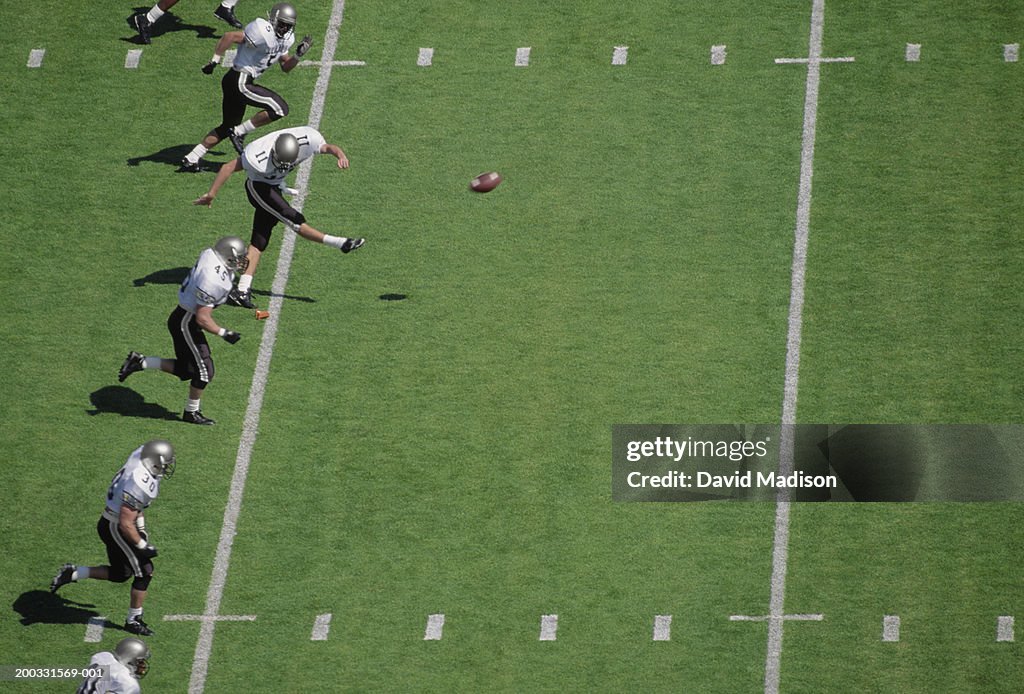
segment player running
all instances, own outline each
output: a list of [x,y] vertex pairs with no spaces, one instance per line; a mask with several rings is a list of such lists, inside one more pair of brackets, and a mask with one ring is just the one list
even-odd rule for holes
[[182,418],[185,422],[201,425],[213,425],[215,421],[204,416],[201,410],[201,397],[214,376],[214,364],[204,331],[219,336],[230,344],[236,344],[241,338],[240,333],[221,327],[213,318],[213,309],[226,302],[232,289],[236,273],[245,269],[247,264],[245,243],[239,237],[227,236],[218,240],[214,246],[203,251],[178,291],[178,305],[170,315],[166,323],[174,344],[175,358],[147,357],[135,351],[130,352],[120,368],[118,379],[122,382],[130,375],[140,370],[157,369],[176,376],[182,381],[190,380],[189,392]]
[[126,462],[114,476],[106,494],[105,508],[97,524],[97,532],[105,545],[109,564],[90,567],[68,563],[63,565],[51,582],[50,591],[55,593],[66,584],[89,578],[120,583],[132,578],[130,606],[124,628],[130,633],[147,636],[154,633],[143,619],[143,605],[153,573],[153,560],[159,552],[148,540],[144,512],[158,496],[161,479],[172,477],[176,464],[174,449],[168,441],[158,439],[149,441],[133,451]]
[[[222,122],[212,130],[184,157],[179,172],[200,172],[202,168],[199,162],[206,153],[224,139],[229,137],[237,152],[242,153],[244,137],[257,128],[286,116],[289,109],[287,102],[277,93],[254,82],[274,63],[279,63],[286,74],[299,65],[299,59],[312,47],[312,39],[307,34],[296,48],[294,57],[287,53],[295,41],[294,32],[297,16],[293,6],[286,2],[273,5],[266,20],[259,18],[249,23],[243,31],[225,33],[216,46],[212,59],[201,70],[207,74],[212,74],[228,48],[235,44],[240,44],[231,69],[222,78]],[[250,119],[242,122],[247,105],[262,109]]]
[[93,655],[89,664],[89,669],[103,669],[104,674],[85,678],[79,687],[76,694],[140,694],[140,686],[138,682],[148,673],[151,653],[147,645],[136,637],[127,637],[118,642],[113,653],[106,651],[99,652]]

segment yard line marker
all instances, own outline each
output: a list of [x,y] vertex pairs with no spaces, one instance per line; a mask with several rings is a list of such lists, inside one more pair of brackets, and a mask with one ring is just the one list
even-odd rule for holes
[[654,623],[652,641],[670,641],[670,636],[671,625],[672,619],[672,615],[656,615],[654,619]]
[[207,615],[185,614],[178,614],[174,615],[164,615],[164,621],[198,621],[202,622],[229,621],[256,621],[256,615]]
[[515,65],[517,67],[527,67],[529,63],[531,48],[529,47],[521,47],[516,50]]
[[557,639],[558,615],[554,614],[552,615],[542,615],[541,620],[541,624],[539,640],[544,641],[554,641]]
[[417,61],[417,65],[423,67],[431,66],[434,52],[434,48],[426,48],[420,47]]
[[102,641],[102,637],[106,623],[105,617],[101,616],[95,616],[89,618],[84,638],[84,642],[97,643]]
[[45,49],[31,49],[27,64],[27,68],[37,68],[41,67],[45,53]]
[[124,65],[125,69],[137,69],[139,65],[142,55],[142,49],[132,49],[127,52]]
[[[204,616],[217,617],[222,600],[250,462],[257,434],[263,399],[276,338],[277,329],[294,249],[296,234],[288,231],[283,236],[269,307],[270,315],[264,328],[251,387],[227,503],[206,599]],[[322,117],[344,10],[344,0],[334,0],[325,38],[321,65],[312,100],[308,124],[314,128],[318,128]],[[193,661],[189,689],[189,694],[201,694],[204,690],[213,643],[215,619],[202,621]],[[305,201],[312,164],[312,158],[300,164],[296,187],[298,191],[292,202],[294,208],[301,211]]]
[[[845,57],[820,58],[816,61],[819,63],[846,63],[855,62],[855,57]],[[773,61],[777,64],[806,64],[810,62],[807,58],[777,58]]]
[[442,640],[443,629],[445,618],[445,614],[430,614],[428,618],[424,636],[424,640]]
[[317,615],[312,629],[311,638],[312,641],[323,641],[327,640],[332,617],[331,613]]
[[885,615],[883,618],[883,625],[882,642],[898,642],[900,639],[900,617],[893,615]]
[[908,62],[919,62],[921,55],[921,44],[906,43],[905,60]]
[[[791,293],[788,320],[784,389],[781,424],[779,473],[785,475],[791,474],[794,464],[794,441],[799,375],[801,337],[812,186],[817,113],[821,66],[824,62],[850,62],[854,58],[822,58],[825,0],[813,0],[810,26],[808,58],[791,61],[807,63],[807,70],[801,152],[800,177],[791,274]],[[772,567],[764,689],[766,694],[779,694],[784,622],[785,582],[787,569],[791,495],[789,487],[779,489],[777,497],[772,555]]]
[[1014,616],[999,616],[997,619],[997,631],[996,642],[1014,642]]
[[615,46],[613,50],[612,65],[626,65],[628,58],[628,46]]
[[711,65],[722,65],[725,63],[727,54],[726,51],[726,45],[712,45],[710,55]]
[[346,60],[336,61],[332,60],[328,61],[320,61],[306,60],[300,62],[298,66],[301,67],[322,67],[326,66],[337,67],[359,67],[366,66],[366,62],[357,60]]
[[237,54],[237,49],[225,50],[225,52],[222,61],[222,66],[226,69],[232,67],[235,58]]
[[1004,62],[1017,62],[1019,57],[1019,44],[1013,43],[1015,44],[1005,44],[1003,48]]
[[769,615],[730,615],[730,621],[749,621],[754,622],[782,620],[797,621],[824,621],[824,614],[790,614],[781,616]]

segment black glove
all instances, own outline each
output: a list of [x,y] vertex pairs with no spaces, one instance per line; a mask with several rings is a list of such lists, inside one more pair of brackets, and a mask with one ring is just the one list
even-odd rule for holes
[[306,35],[298,45],[296,48],[295,53],[296,57],[301,58],[307,53],[312,46],[313,42],[311,35]]
[[226,330],[222,338],[230,344],[235,344],[241,339],[241,335],[237,332],[230,330]]
[[202,72],[208,75],[212,74],[216,67],[217,63],[209,62],[201,68]]
[[158,554],[158,551],[156,547],[148,544],[144,547],[136,550],[137,555],[142,558],[149,559],[155,558]]

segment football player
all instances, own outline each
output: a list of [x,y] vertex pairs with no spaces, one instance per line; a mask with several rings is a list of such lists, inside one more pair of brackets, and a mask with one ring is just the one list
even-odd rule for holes
[[[126,19],[128,25],[137,32],[142,42],[150,45],[152,28],[167,11],[177,4],[178,0],[161,0],[147,12],[136,13]],[[213,15],[235,28],[240,29],[244,25],[235,17],[234,8],[239,0],[222,0],[221,4],[213,11]]]
[[93,654],[88,667],[92,669],[104,668],[105,675],[85,678],[77,690],[77,694],[140,694],[139,682],[148,672],[151,653],[147,645],[140,639],[133,637],[127,637],[118,642],[113,653],[105,651]]
[[222,165],[208,192],[194,201],[194,205],[210,206],[220,188],[234,172],[245,170],[247,178],[245,185],[248,199],[254,210],[252,234],[247,257],[248,265],[239,279],[238,286],[230,293],[229,302],[252,309],[251,288],[253,276],[261,255],[268,245],[273,229],[279,221],[304,238],[336,248],[347,254],[365,244],[365,239],[327,235],[312,227],[301,213],[293,208],[282,195],[293,191],[286,186],[286,178],[295,167],[316,154],[330,154],[336,158],[338,168],[345,169],[349,166],[348,158],[340,147],[326,142],[321,133],[309,126],[300,126],[269,133],[246,146],[241,157]]
[[241,338],[241,334],[220,326],[213,318],[213,309],[226,302],[234,284],[236,273],[246,269],[246,245],[239,237],[227,236],[218,240],[213,247],[203,251],[178,291],[178,305],[169,316],[166,324],[174,345],[175,359],[148,357],[134,351],[130,352],[120,368],[118,379],[122,382],[130,375],[140,370],[157,369],[176,376],[183,381],[190,380],[189,392],[182,418],[185,422],[202,425],[213,425],[215,421],[204,416],[201,410],[201,396],[214,375],[214,364],[204,331],[219,336],[230,344],[236,344]]
[[97,532],[105,544],[109,564],[90,567],[71,564],[64,564],[50,583],[50,591],[55,592],[64,585],[88,578],[122,583],[132,577],[130,606],[124,628],[131,633],[148,636],[154,634],[143,619],[143,605],[153,573],[153,560],[158,554],[157,548],[149,543],[144,512],[157,497],[161,480],[172,476],[176,465],[175,451],[167,440],[157,439],[148,442],[133,451],[126,462],[113,477],[106,494],[105,508],[97,524]]
[[[289,113],[288,103],[275,92],[253,82],[275,63],[279,63],[284,73],[291,72],[312,45],[312,38],[306,35],[296,48],[294,57],[287,53],[295,41],[294,32],[297,15],[293,6],[285,2],[273,5],[266,20],[259,18],[248,24],[243,31],[228,32],[218,42],[211,60],[201,70],[207,74],[212,74],[228,48],[235,44],[240,44],[231,69],[222,78],[222,122],[212,130],[183,158],[179,172],[197,172],[201,170],[200,161],[209,149],[228,137],[239,154],[243,149],[245,136],[257,128],[284,117]],[[250,119],[242,122],[247,105],[262,109]]]

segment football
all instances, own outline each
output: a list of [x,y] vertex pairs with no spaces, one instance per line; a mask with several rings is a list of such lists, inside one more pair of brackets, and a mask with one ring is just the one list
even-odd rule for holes
[[501,182],[502,178],[500,174],[496,172],[487,172],[479,175],[472,180],[470,184],[470,189],[476,192],[485,193],[490,191],[497,187]]

